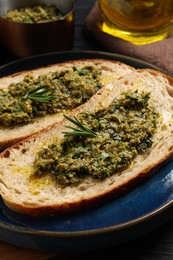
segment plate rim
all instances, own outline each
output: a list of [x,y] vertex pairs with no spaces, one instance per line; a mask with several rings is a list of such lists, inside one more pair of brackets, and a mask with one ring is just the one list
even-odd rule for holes
[[[173,77],[173,75],[172,75],[166,71],[151,63],[143,60],[141,59],[135,58],[131,56],[127,56],[127,55],[110,52],[98,51],[89,51],[83,50],[77,51],[79,50],[75,50],[73,51],[62,51],[56,52],[44,53],[36,55],[34,55],[22,58],[12,61],[0,66],[0,71],[10,66],[34,59],[42,58],[45,57],[50,56],[71,55],[75,55],[73,54],[80,55],[102,55],[106,57],[104,58],[109,58],[113,57],[114,59],[112,59],[113,61],[115,58],[127,60],[131,62],[135,62],[143,65],[150,68],[161,72],[171,77]],[[92,58],[97,59],[97,57],[91,57],[92,60]],[[50,65],[52,64],[54,63],[50,63]],[[40,67],[39,65],[38,69]]]
[[[101,235],[109,233],[114,233],[114,232],[130,228],[136,225],[144,222],[150,220],[150,219],[162,214],[163,213],[167,210],[172,208],[173,210],[173,199],[168,202],[148,213],[136,218],[129,221],[124,222],[124,223],[100,228],[87,230],[73,231],[51,231],[43,230],[41,229],[37,230],[30,228],[14,225],[16,224],[6,224],[5,222],[1,221],[0,222],[0,228],[4,228],[6,230],[13,232],[17,232],[21,234],[45,235],[49,237],[61,237],[59,238],[66,237],[70,238],[73,237],[82,237],[96,235]],[[172,220],[173,216],[169,218]]]

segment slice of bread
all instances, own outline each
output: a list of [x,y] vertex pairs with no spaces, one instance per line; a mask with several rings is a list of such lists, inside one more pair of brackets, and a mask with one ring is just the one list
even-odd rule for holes
[[[131,72],[136,69],[123,63],[116,61],[96,59],[91,60],[82,60],[72,61],[51,65],[47,67],[35,69],[35,70],[18,73],[0,79],[0,89],[8,88],[11,83],[17,83],[23,80],[24,76],[31,74],[36,78],[41,75],[49,72],[58,71],[62,71],[66,70],[71,69],[75,66],[79,69],[86,66],[93,66],[96,68],[101,70],[101,81],[102,85],[104,85],[111,81],[112,81]],[[17,142],[26,138],[31,135],[40,131],[60,121],[62,117],[62,113],[61,112],[53,114],[50,114],[43,117],[38,117],[31,123],[23,125],[18,125],[11,127],[0,127],[0,150],[1,150]],[[66,111],[67,114],[70,111]]]
[[116,97],[116,99],[129,90],[149,91],[151,97],[149,101],[149,105],[155,108],[159,115],[157,119],[157,130],[153,138],[153,145],[144,153],[136,156],[131,166],[124,170],[119,174],[115,174],[102,180],[98,180],[91,177],[85,178],[82,183],[76,186],[73,185],[64,187],[60,186],[51,178],[49,174],[36,178],[32,178],[34,171],[34,162],[38,152],[52,142],[60,142],[64,137],[63,131],[67,131],[66,126],[70,123],[65,119],[61,120],[56,126],[33,136],[13,146],[2,153],[0,159],[0,193],[6,205],[15,211],[34,216],[72,212],[99,205],[130,190],[140,183],[152,174],[173,154],[173,79],[158,72],[146,69],[135,71],[128,75],[116,81],[110,83],[97,92],[88,102],[73,111],[70,116],[73,117],[78,115],[82,111],[86,111],[90,112],[97,111],[108,106]]

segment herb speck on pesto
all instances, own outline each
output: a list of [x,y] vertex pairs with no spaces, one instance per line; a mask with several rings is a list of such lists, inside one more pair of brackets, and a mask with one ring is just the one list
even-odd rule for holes
[[35,166],[36,170],[35,175],[40,177],[45,174],[50,174],[57,183],[63,186],[72,185],[76,185],[82,182],[83,179],[89,176],[95,179],[102,180],[116,173],[120,173],[129,166],[137,155],[145,153],[152,145],[153,141],[153,137],[156,131],[158,114],[153,107],[149,106],[148,102],[150,98],[150,93],[146,92],[140,92],[138,90],[131,92],[127,92],[119,99],[115,99],[108,107],[94,113],[84,112],[80,113],[77,118],[78,122],[95,133],[95,136],[86,136],[82,134],[80,136],[80,130],[76,136],[72,128],[61,142],[52,144],[44,148],[39,152],[35,161]]

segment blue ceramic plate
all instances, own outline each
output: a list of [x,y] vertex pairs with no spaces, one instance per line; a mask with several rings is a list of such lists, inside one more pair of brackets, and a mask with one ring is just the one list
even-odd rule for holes
[[[48,217],[44,217],[34,218],[15,213],[8,209],[1,200],[0,223],[0,239],[7,242],[26,247],[36,249],[62,250],[89,249],[94,249],[101,248],[125,242],[147,233],[157,228],[173,217],[173,162],[171,161],[163,167],[152,177],[143,184],[126,195],[116,200],[110,202],[102,206],[89,211],[71,215]],[[23,59],[6,65],[0,68],[0,77],[16,72],[31,69],[38,67],[63,61],[90,58],[98,58],[116,60],[123,62],[136,68],[152,68],[158,70],[155,66],[139,60],[124,56],[110,53],[90,52],[61,52],[41,55]]]

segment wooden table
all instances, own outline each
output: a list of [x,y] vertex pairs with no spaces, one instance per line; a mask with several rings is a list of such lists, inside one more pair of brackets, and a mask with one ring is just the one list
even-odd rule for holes
[[[4,242],[0,242],[0,260],[16,260],[20,259],[25,260],[35,259],[39,260],[68,259],[92,259],[96,258],[105,259],[116,259],[149,260],[169,260],[173,259],[173,220],[171,221],[155,231],[138,239],[132,241],[128,243],[122,245],[100,250],[86,252],[84,253],[79,252],[64,254],[56,252],[45,252],[34,250],[27,249],[12,245]],[[77,0],[75,8],[75,36],[73,50],[94,50],[107,51],[100,44],[91,39],[87,39],[83,33],[84,23],[85,18],[93,4],[95,0],[86,0],[88,1]],[[0,47],[0,66],[5,64],[16,59],[16,58],[11,56],[7,51]]]

